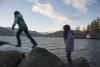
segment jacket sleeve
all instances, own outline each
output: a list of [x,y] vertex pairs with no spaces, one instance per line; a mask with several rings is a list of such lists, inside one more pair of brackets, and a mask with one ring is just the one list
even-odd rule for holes
[[14,26],[16,25],[18,21],[18,17],[15,17],[14,22],[12,26],[12,27],[16,27]]

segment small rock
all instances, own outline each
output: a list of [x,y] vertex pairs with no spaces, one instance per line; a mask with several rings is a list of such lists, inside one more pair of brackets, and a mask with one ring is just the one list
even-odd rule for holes
[[0,46],[4,45],[5,44],[10,44],[8,42],[4,41],[0,41]]

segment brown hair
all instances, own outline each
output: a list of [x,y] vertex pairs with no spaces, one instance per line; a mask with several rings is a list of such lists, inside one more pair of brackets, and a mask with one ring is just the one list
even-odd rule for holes
[[15,18],[17,14],[21,14],[20,13],[19,11],[15,11],[14,14]]
[[66,38],[67,40],[67,36],[69,29],[70,31],[70,26],[68,25],[64,25],[63,29],[64,29],[63,35],[65,40]]

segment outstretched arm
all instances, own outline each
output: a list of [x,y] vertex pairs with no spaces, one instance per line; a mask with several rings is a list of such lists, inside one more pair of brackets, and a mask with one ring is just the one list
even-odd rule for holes
[[16,24],[18,21],[18,17],[15,17],[14,22],[14,24],[12,25],[12,29],[13,31]]

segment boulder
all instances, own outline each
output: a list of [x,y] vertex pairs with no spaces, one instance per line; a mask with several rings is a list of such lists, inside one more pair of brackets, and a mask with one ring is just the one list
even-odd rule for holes
[[41,48],[35,47],[27,57],[23,59],[23,61],[17,66],[20,67],[65,67],[67,66],[63,63],[65,62],[63,62],[55,55],[43,48]]
[[81,58],[78,58],[74,60],[73,59],[73,63],[67,64],[67,67],[89,67],[88,61],[83,57],[79,57]]
[[24,56],[25,55],[21,53],[16,51],[0,51],[0,67],[16,67],[20,62]]

